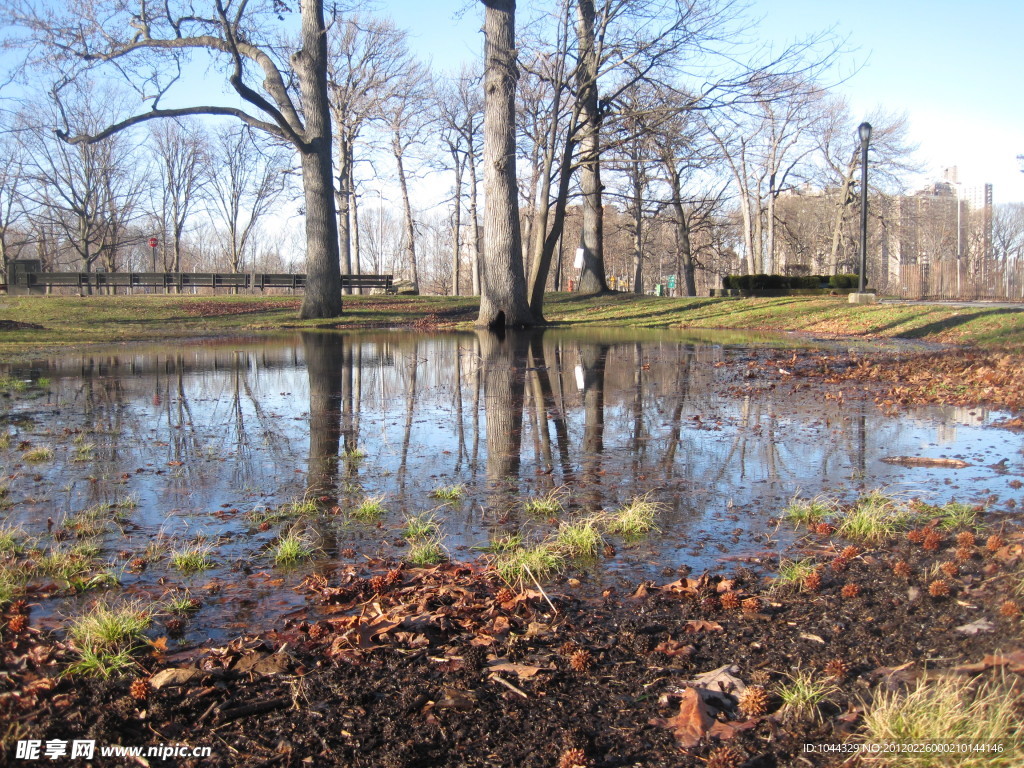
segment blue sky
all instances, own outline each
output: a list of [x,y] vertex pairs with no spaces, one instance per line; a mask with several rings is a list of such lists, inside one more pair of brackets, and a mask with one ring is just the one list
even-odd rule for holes
[[[938,177],[943,167],[957,165],[963,183],[994,183],[995,202],[1024,202],[1024,177],[1015,156],[1024,153],[1024,3],[1020,0],[977,0],[972,4],[947,0],[862,0],[853,3],[830,0],[755,0],[751,4],[751,17],[761,19],[755,30],[764,40],[780,45],[815,32],[833,27],[853,51],[845,70],[861,65],[855,76],[838,88],[854,110],[867,114],[876,106],[909,114],[912,139],[921,146],[917,158],[928,169],[921,180]],[[479,32],[482,15],[478,3],[468,0],[385,0],[376,5],[411,33],[414,49],[444,68],[478,55],[482,38]],[[464,8],[461,21],[453,17]]]

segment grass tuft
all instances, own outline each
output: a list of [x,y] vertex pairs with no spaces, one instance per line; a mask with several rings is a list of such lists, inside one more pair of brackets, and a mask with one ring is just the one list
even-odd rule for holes
[[541,496],[532,497],[524,502],[524,510],[527,515],[534,517],[547,518],[556,517],[564,511],[564,502],[568,495],[568,491],[563,485]]
[[385,496],[382,494],[374,497],[367,497],[349,512],[350,517],[360,521],[369,522],[375,521],[384,516],[387,510],[384,505]]
[[23,459],[28,462],[33,463],[40,463],[50,461],[54,458],[54,450],[47,446],[31,449],[23,454]]
[[914,516],[903,502],[876,490],[860,498],[852,507],[841,514],[837,529],[839,535],[850,539],[874,543],[878,543],[892,538],[909,527]]
[[213,567],[214,563],[209,554],[213,549],[212,545],[197,541],[185,544],[170,551],[169,561],[172,567],[187,575],[207,570]]
[[466,490],[464,486],[460,484],[446,486],[440,486],[431,492],[432,497],[445,501],[452,502],[460,500],[466,495]]
[[816,679],[814,672],[797,668],[792,675],[788,675],[790,682],[780,687],[777,692],[783,703],[780,712],[784,719],[820,722],[822,718],[819,706],[828,701],[828,697],[839,690],[829,679]]
[[559,526],[555,535],[554,546],[569,559],[593,559],[597,557],[604,544],[604,540],[595,520],[591,518],[586,518],[570,523],[563,523]]
[[608,532],[628,538],[638,538],[657,529],[654,523],[656,515],[663,509],[663,504],[650,500],[649,493],[634,499],[616,511],[611,513],[606,522],[606,528]]
[[141,643],[144,631],[152,622],[152,610],[139,601],[117,603],[97,602],[86,613],[72,619],[68,628],[68,636],[80,653],[81,659],[66,670],[71,674],[108,677],[134,664],[132,653]]
[[1016,696],[1004,680],[978,682],[966,679],[945,676],[935,680],[921,679],[907,692],[879,689],[864,714],[862,739],[867,744],[916,744],[999,745],[1002,751],[896,752],[876,754],[870,761],[877,765],[910,765],[925,768],[1007,768],[1018,764],[1024,749],[1024,717],[1019,710]]
[[412,541],[408,550],[405,560],[411,565],[418,567],[424,567],[437,564],[448,560],[448,554],[439,537],[431,537]]
[[801,525],[808,528],[827,519],[835,513],[835,503],[821,496],[816,496],[810,499],[802,499],[794,496],[782,513],[782,518],[787,521],[793,523],[798,529]]
[[498,554],[493,563],[493,567],[500,577],[510,584],[518,585],[535,579],[539,581],[552,575],[564,567],[565,557],[549,543],[542,543],[532,547],[509,550]]
[[309,558],[313,555],[314,549],[302,535],[296,532],[290,532],[278,539],[272,550],[272,557],[275,565],[289,567]]
[[438,529],[438,525],[434,513],[430,512],[424,512],[419,515],[407,517],[402,532],[402,536],[409,540],[425,539],[437,533]]
[[779,566],[777,577],[772,585],[772,589],[776,590],[793,585],[801,586],[804,580],[816,570],[817,566],[811,558],[806,558],[799,560],[782,560]]

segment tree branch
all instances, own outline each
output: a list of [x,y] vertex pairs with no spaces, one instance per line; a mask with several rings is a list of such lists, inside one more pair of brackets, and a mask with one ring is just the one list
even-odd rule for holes
[[102,140],[118,132],[138,124],[154,119],[179,117],[198,114],[231,116],[236,117],[247,124],[282,138],[287,138],[279,126],[260,120],[237,108],[209,106],[171,109],[158,109],[126,119],[110,126],[96,134],[81,134],[73,136],[59,129],[55,131],[58,138],[69,144],[91,144]]

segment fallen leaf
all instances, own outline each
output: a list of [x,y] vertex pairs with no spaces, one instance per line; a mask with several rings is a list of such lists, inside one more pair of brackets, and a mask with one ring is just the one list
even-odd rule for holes
[[983,633],[989,633],[994,631],[995,627],[993,623],[984,619],[977,619],[979,620],[955,627],[955,631],[971,636]]
[[152,676],[149,681],[151,686],[156,690],[166,686],[176,686],[183,685],[199,677],[203,674],[200,670],[193,668],[170,668],[161,671]]
[[692,680],[687,681],[687,685],[696,688],[706,689],[710,691],[726,693],[737,695],[743,693],[746,689],[746,685],[737,675],[739,668],[735,665],[727,664],[713,670],[700,674]]
[[684,631],[690,633],[694,633],[702,631],[718,631],[723,630],[723,626],[716,622],[703,620],[689,620],[684,625]]
[[822,644],[826,644],[825,640],[819,636],[811,633],[801,633],[800,638],[815,642]]
[[691,656],[696,650],[694,646],[689,644],[685,645],[678,641],[672,640],[668,640],[660,643],[654,648],[654,652],[659,652],[671,657],[680,656]]
[[521,679],[532,677],[542,670],[540,667],[509,662],[500,660],[490,663],[487,667],[487,671],[492,672],[507,672],[516,674]]
[[681,747],[688,747],[696,746],[716,722],[713,715],[713,710],[705,704],[699,693],[694,689],[688,689],[683,692],[680,702],[679,714],[669,719],[653,718],[649,722],[654,725],[670,729]]

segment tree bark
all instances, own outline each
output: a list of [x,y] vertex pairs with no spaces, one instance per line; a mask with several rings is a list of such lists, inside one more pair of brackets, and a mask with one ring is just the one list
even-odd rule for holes
[[305,120],[305,148],[300,148],[306,214],[305,218],[307,275],[305,292],[300,312],[300,319],[336,317],[342,313],[337,221],[333,196],[332,141],[327,82],[327,47],[322,0],[302,0],[301,5],[301,32],[302,48],[293,57],[293,65],[299,76]]
[[491,328],[531,326],[535,320],[527,301],[518,210],[518,194],[515,167],[515,90],[518,77],[515,42],[515,0],[482,0],[485,6],[485,116],[484,135],[485,231],[486,235],[478,325]]

